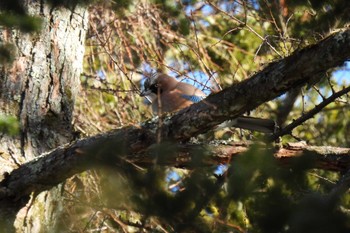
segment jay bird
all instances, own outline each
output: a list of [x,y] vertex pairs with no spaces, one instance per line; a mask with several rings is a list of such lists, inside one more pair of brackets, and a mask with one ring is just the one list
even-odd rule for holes
[[[204,92],[189,84],[179,81],[173,77],[162,73],[160,74],[154,73],[145,81],[143,90],[140,95],[143,96],[152,96],[152,109],[154,114],[160,114],[166,112],[174,112],[178,111],[204,99],[206,96]],[[221,128],[230,126],[245,129],[267,133],[274,133],[276,129],[276,125],[275,121],[268,119],[255,118],[255,117],[241,116],[233,120],[230,120],[229,123],[224,123],[219,126]]]

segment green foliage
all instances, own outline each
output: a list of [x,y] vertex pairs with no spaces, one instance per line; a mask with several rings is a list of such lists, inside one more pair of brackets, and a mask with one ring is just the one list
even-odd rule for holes
[[[202,168],[194,170],[190,173],[184,172],[180,186],[182,187],[180,192],[169,191],[167,182],[165,182],[167,173],[163,166],[157,165],[157,161],[161,164],[166,157],[173,156],[176,151],[170,143],[164,143],[152,149],[155,156],[155,164],[153,168],[149,168],[146,172],[134,172],[130,177],[133,184],[133,198],[137,209],[147,216],[156,216],[160,217],[160,221],[165,224],[165,227],[169,229],[175,229],[176,232],[182,232],[189,229],[200,229],[200,232],[209,232],[210,227],[205,219],[199,216],[203,208],[206,208],[213,194],[217,192],[220,187],[213,175],[213,168]],[[204,156],[204,151],[196,151],[194,156],[196,157],[200,155]]]
[[[25,8],[25,4],[20,0],[2,0],[0,3],[0,26],[19,29],[23,32],[29,33],[32,32],[38,32],[41,28],[42,20],[38,17],[33,16],[29,16],[27,11]],[[52,7],[64,7],[72,9],[79,4],[86,5],[90,4],[96,0],[46,0],[47,3],[51,4]]]
[[6,116],[0,115],[0,132],[3,133],[13,136],[13,135],[17,135],[19,132],[19,123],[16,117],[8,116]]
[[[213,76],[224,87],[248,78],[271,61],[282,58],[322,37],[335,25],[343,26],[348,18],[346,1],[295,1],[282,5],[284,1],[180,1],[155,0],[146,2],[127,1],[101,2],[99,6],[91,8],[91,26],[87,42],[84,70],[82,81],[85,88],[78,102],[79,127],[88,135],[129,124],[136,124],[152,116],[138,95],[143,73],[152,69],[193,78],[198,83],[214,87]],[[273,151],[254,146],[245,154],[233,159],[228,165],[228,171],[222,175],[215,175],[215,167],[208,166],[206,162],[207,150],[193,151],[191,163],[179,172],[180,180],[167,181],[167,176],[173,168],[164,166],[177,156],[177,151],[171,142],[164,142],[150,147],[153,158],[152,164],[146,168],[137,165],[125,158],[125,163],[118,168],[119,175],[112,179],[108,173],[99,202],[115,212],[114,217],[125,224],[147,232],[331,232],[349,232],[349,217],[345,214],[350,206],[350,195],[337,196],[331,195],[335,183],[341,177],[338,173],[311,169],[314,163],[312,154],[289,160],[288,166],[275,160]],[[313,145],[349,146],[349,113],[347,105],[349,97],[344,96],[341,100],[334,103],[293,131],[293,136],[284,136],[282,140],[288,142],[299,138]],[[287,124],[311,110],[325,98],[348,83],[337,83],[330,73],[318,74],[322,81],[309,84],[292,103],[292,108],[283,124]],[[250,114],[275,120],[282,112],[281,107],[287,100],[283,97],[266,103]],[[221,136],[228,140],[243,138],[231,132]],[[127,231],[116,220],[113,226],[120,231]],[[256,140],[262,139],[254,134],[248,135]],[[197,79],[194,74],[204,75],[204,79]],[[104,217],[112,221],[111,215],[105,213]],[[113,145],[102,150],[107,154]],[[95,220],[95,226],[105,222],[101,221]],[[209,138],[202,135],[204,141]],[[170,187],[177,187],[176,192]]]
[[301,18],[299,22],[295,23],[296,30],[294,30],[295,34],[300,33],[306,34],[310,30],[317,31],[321,31],[326,33],[329,31],[329,27],[342,27],[350,21],[350,17],[348,11],[350,8],[350,2],[341,0],[329,1],[330,0],[322,1],[313,0],[308,2],[302,1],[292,1],[290,4],[292,10],[299,11],[305,10],[311,6],[312,10],[309,12],[304,12],[300,16]]
[[[191,166],[195,169],[183,172],[178,183],[179,189],[171,192],[165,179],[168,172],[161,163],[177,154],[172,144],[167,143],[156,146],[152,149],[154,156],[154,166],[145,170],[141,170],[129,164],[121,168],[125,177],[128,177],[127,188],[124,194],[120,190],[120,181],[114,182],[108,186],[107,190],[110,196],[105,196],[109,207],[121,205],[115,200],[125,200],[124,204],[141,214],[145,219],[157,217],[155,221],[170,232],[259,232],[264,233],[283,232],[287,233],[328,232],[348,232],[350,228],[348,224],[350,217],[340,210],[350,208],[349,201],[345,201],[347,195],[329,194],[333,186],[329,182],[323,183],[317,181],[317,177],[311,175],[316,171],[311,169],[314,162],[312,154],[291,159],[287,165],[281,165],[273,156],[273,151],[254,146],[244,154],[233,159],[226,173],[219,175],[214,175],[214,167],[203,166],[207,153],[204,149],[193,152],[194,161]],[[113,193],[120,195],[119,199]]]
[[23,32],[32,32],[39,31],[41,27],[41,20],[39,17],[31,16],[27,15],[23,2],[19,0],[3,0],[0,4],[0,26],[19,29]]
[[0,45],[0,64],[8,64],[12,63],[12,62],[14,58],[14,54],[15,48],[12,44],[3,44],[5,45]]
[[41,25],[42,21],[39,17],[34,17],[25,15],[21,15],[8,13],[3,13],[1,14],[0,15],[0,25],[7,27],[16,28],[20,29],[23,32],[33,32],[38,31],[41,29]]
[[172,17],[176,17],[183,13],[181,7],[175,1],[167,0],[154,0],[154,4],[158,7],[165,13],[172,18]]

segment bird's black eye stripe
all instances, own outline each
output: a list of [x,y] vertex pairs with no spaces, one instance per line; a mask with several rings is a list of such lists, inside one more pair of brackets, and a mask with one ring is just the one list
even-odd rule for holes
[[[154,84],[150,86],[150,91],[151,89],[152,93],[158,94],[158,90],[159,86],[158,88],[159,85],[158,84]],[[162,92],[161,88],[160,90],[160,94]]]

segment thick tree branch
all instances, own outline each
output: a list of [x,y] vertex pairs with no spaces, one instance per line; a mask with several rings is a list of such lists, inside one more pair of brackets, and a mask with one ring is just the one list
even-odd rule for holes
[[[178,145],[171,149],[176,152],[164,158],[156,163],[160,165],[183,167],[193,168],[195,166],[209,166],[229,163],[233,157],[243,154],[249,150],[250,146],[248,143],[232,143],[234,144],[216,145]],[[275,150],[274,154],[275,158],[283,164],[287,165],[295,158],[304,155],[313,160],[314,161],[313,168],[317,168],[332,171],[343,172],[350,168],[350,148],[344,148],[324,146],[310,146],[302,142],[300,143],[289,143],[281,148],[273,149]],[[138,166],[147,167],[151,166],[154,162],[153,157],[148,154],[143,153],[138,155],[130,155],[123,158],[128,162]],[[198,155],[198,151],[202,151],[202,154]],[[196,163],[192,162],[196,159]]]
[[[7,198],[19,199],[22,195],[27,195],[34,191],[39,192],[49,189],[73,175],[94,167],[110,165],[121,166],[124,164],[131,164],[144,167],[150,167],[154,165],[154,151],[153,147],[146,151],[127,155],[123,149],[124,142],[114,137],[116,135],[104,134],[94,137],[80,140],[71,145],[67,145],[42,156],[35,160],[23,165],[14,171],[0,183],[0,203]],[[195,166],[211,166],[217,164],[225,164],[230,162],[233,157],[244,154],[249,148],[249,144],[245,143],[236,143],[228,145],[169,145],[173,153],[169,155],[162,149],[161,159],[157,160],[157,164],[161,165],[193,168]],[[324,147],[309,146],[302,143],[290,143],[283,147],[275,150],[275,158],[287,166],[291,160],[297,156],[306,155],[314,161],[314,168],[318,168],[327,170],[344,172],[350,168],[350,148]],[[126,131],[136,129],[130,128],[122,132],[125,136],[129,136]],[[142,145],[137,142],[133,145]],[[123,135],[118,134],[118,138]],[[192,163],[195,159],[196,163]]]
[[244,113],[253,110],[261,104],[271,100],[283,94],[290,89],[307,83],[311,78],[324,73],[329,69],[340,66],[350,58],[350,29],[348,28],[334,33],[322,40],[316,44],[295,52],[290,56],[270,64],[265,68],[248,79],[240,83],[208,97],[204,100],[188,108],[182,110],[166,121],[163,128],[163,137],[176,139],[182,141],[207,131],[214,126],[219,124],[231,118],[235,118]]
[[[265,102],[274,99],[292,88],[304,84],[316,74],[322,73],[331,68],[341,65],[350,58],[350,29],[345,29],[333,34],[316,44],[296,52],[291,56],[268,65],[265,69],[254,75],[250,79],[210,96],[203,101],[164,119],[161,130],[163,140],[185,141],[194,136],[207,131],[214,126],[228,119],[237,117],[245,112],[253,109]],[[63,146],[35,160],[21,166],[9,174],[0,182],[0,205],[3,209],[10,204],[9,200],[15,201],[27,196],[32,192],[40,192],[51,188],[72,175],[93,167],[99,164],[112,164],[121,165],[129,160],[125,155],[139,154],[146,151],[148,147],[156,142],[157,120],[153,119],[144,123],[138,127],[127,127],[92,137],[83,139],[75,142],[70,145]],[[340,166],[348,166],[347,162]]]

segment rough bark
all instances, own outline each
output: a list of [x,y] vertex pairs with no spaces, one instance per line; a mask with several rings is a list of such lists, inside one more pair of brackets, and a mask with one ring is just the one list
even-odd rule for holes
[[[346,60],[350,58],[350,29],[345,29],[334,33],[317,44],[296,52],[291,56],[276,62],[269,64],[266,68],[254,75],[248,80],[209,97],[203,101],[162,120],[160,131],[163,140],[185,141],[192,137],[204,132],[223,121],[236,117],[245,112],[253,109],[262,103],[277,97],[294,87],[307,83],[310,78],[329,69],[340,65]],[[145,152],[150,145],[156,144],[158,121],[147,121],[139,127],[129,127],[75,142],[69,146],[59,148],[51,153],[45,154],[39,159],[20,166],[4,178],[0,185],[0,195],[1,211],[8,210],[14,211],[11,204],[27,203],[30,193],[34,192],[38,193],[49,189],[74,174],[94,166],[91,162],[102,161],[119,166],[124,162],[129,162],[133,155]],[[59,96],[59,105],[45,101],[40,105],[34,105],[35,109],[42,110],[38,117],[41,121],[26,116],[25,112],[29,112],[33,109],[23,108],[23,104],[29,104],[31,99],[27,100],[32,92],[22,91],[32,87],[38,87],[35,83],[41,79],[24,77],[26,82],[18,84],[21,90],[19,105],[13,101],[3,109],[9,109],[18,105],[17,113],[21,118],[22,126],[34,126],[43,127],[42,131],[23,130],[21,137],[14,148],[20,148],[16,153],[21,152],[27,158],[27,146],[31,156],[39,154],[62,143],[68,139],[64,125],[60,123],[58,128],[49,124],[64,121],[66,116],[61,114],[63,103],[69,107],[70,100],[74,100],[74,93],[65,87],[62,78],[64,65],[60,70],[58,77],[50,76],[51,84],[55,84],[57,77],[59,85],[55,88],[49,88],[45,91],[51,95],[44,95],[46,100]],[[57,135],[64,135],[63,139],[55,134],[41,147],[36,138],[46,139],[54,129],[59,131],[64,130]],[[50,21],[51,29],[50,33],[54,32],[56,21],[54,16]],[[5,148],[5,154],[11,156],[11,151]],[[55,41],[51,41],[52,49],[56,49]],[[35,99],[40,97],[42,93],[38,91]],[[57,57],[53,53],[49,60]],[[13,143],[9,139],[4,143]],[[76,15],[83,18],[81,13]],[[33,75],[32,70],[28,75]],[[48,61],[42,58],[42,62]],[[6,82],[0,87],[6,86]],[[39,137],[42,133],[43,137]]]
[[[145,152],[152,144],[156,143],[157,131],[162,133],[162,140],[184,141],[203,132],[220,123],[254,108],[259,104],[277,97],[291,88],[305,84],[312,77],[317,73],[321,73],[329,69],[340,65],[350,57],[350,29],[345,29],[331,35],[317,44],[296,52],[288,58],[272,63],[248,80],[209,97],[200,103],[194,105],[162,120],[161,128],[157,129],[159,125],[157,119],[150,120],[137,127],[127,127],[92,137],[79,140],[69,145],[60,147],[48,154],[44,154],[38,159],[21,166],[9,174],[0,184],[0,201],[2,210],[9,208],[5,203],[17,202],[19,200],[27,200],[29,195],[33,192],[38,193],[53,187],[72,175],[100,164],[112,164],[116,166],[121,166],[126,163],[134,163],[147,164],[147,160],[151,160]],[[348,164],[349,150],[345,149],[344,155],[327,155],[326,157],[319,152],[315,152],[319,159],[317,167],[327,168],[327,163],[331,164],[328,169],[333,170],[344,170],[349,168]],[[287,154],[294,150],[286,149],[278,152]],[[181,158],[176,156],[180,161],[176,160],[177,165],[181,165]],[[309,147],[300,149],[299,151],[311,150]],[[227,153],[231,156],[234,152]],[[187,160],[183,160],[184,165]]]
[[[20,135],[13,137],[6,135],[0,135],[0,158],[2,162],[0,169],[0,179],[9,172],[27,162],[32,160],[37,156],[73,140],[72,115],[75,97],[79,90],[79,77],[82,70],[82,62],[84,51],[85,32],[87,27],[87,11],[82,7],[77,7],[72,11],[65,8],[50,8],[41,1],[24,1],[28,14],[38,16],[43,20],[42,29],[39,33],[31,34],[26,34],[16,30],[4,30],[0,32],[0,43],[12,43],[15,47],[16,58],[11,67],[2,66],[0,73],[0,114],[17,116],[20,122]],[[48,232],[50,228],[55,226],[57,213],[60,208],[60,188],[59,186],[48,192],[42,193],[28,204],[29,196],[21,197],[14,201],[6,202],[7,208],[0,209],[0,219],[12,227],[14,220],[17,231],[34,232]]]
[[163,138],[173,138],[177,140],[184,140],[202,133],[226,120],[237,117],[254,109],[261,104],[271,100],[283,94],[290,89],[304,85],[310,81],[315,77],[322,77],[327,70],[341,65],[350,58],[350,29],[347,28],[333,33],[324,39],[315,44],[295,52],[290,56],[275,62],[269,64],[265,68],[248,79],[236,85],[234,85],[216,94],[208,96],[205,100],[193,105],[189,108],[184,109],[176,114],[168,121],[164,122]]
[[[89,138],[80,140],[69,145],[59,147],[55,150],[40,157],[22,166],[14,171],[0,183],[0,202],[3,209],[10,199],[16,200],[29,195],[33,192],[38,193],[49,189],[62,182],[73,175],[88,169],[103,166],[111,166],[120,167],[126,164],[132,164],[144,167],[152,167],[154,164],[154,148],[140,151],[140,145],[142,148],[144,142],[136,141],[132,146],[140,153],[134,154],[130,154],[124,150],[126,142],[131,139],[143,138],[142,134],[136,135],[127,133],[137,129],[131,128],[113,134],[104,134]],[[246,143],[235,143],[223,145],[199,145],[197,144],[169,145],[171,152],[169,156],[164,152],[157,162],[160,165],[182,167],[205,166],[209,166],[228,163],[233,157],[240,155],[249,150],[250,144]],[[331,171],[344,172],[350,169],[350,148],[341,148],[325,146],[310,146],[305,143],[290,143],[280,148],[268,148],[265,146],[260,147],[262,151],[266,149],[273,150],[276,159],[286,166],[296,157],[304,155],[308,159],[313,161],[313,168],[317,168]],[[200,152],[200,158],[198,158],[198,152]],[[120,139],[126,137],[125,141]],[[196,164],[192,163],[195,159]]]

